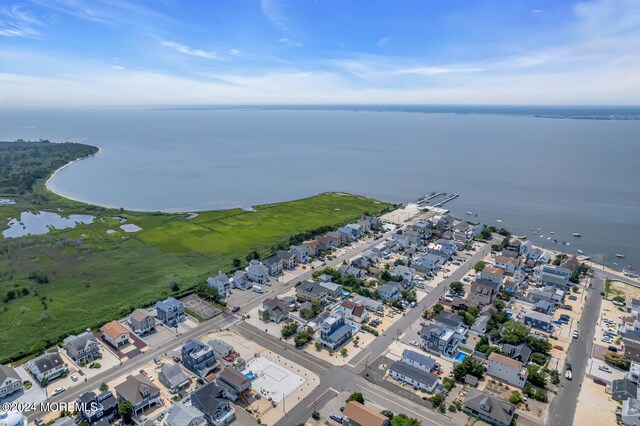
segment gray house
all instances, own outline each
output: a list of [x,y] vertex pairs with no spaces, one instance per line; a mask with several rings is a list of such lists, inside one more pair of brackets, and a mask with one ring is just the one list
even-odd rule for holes
[[248,377],[234,369],[227,366],[218,376],[218,383],[225,386],[229,390],[229,395],[234,402],[236,402],[238,397],[244,399],[243,394],[251,388],[251,381]]
[[178,323],[185,321],[184,305],[176,299],[172,297],[168,297],[166,300],[156,302],[156,314],[159,320],[170,327],[177,326]]
[[207,343],[213,350],[216,357],[223,359],[230,356],[234,354],[234,347],[222,340],[218,339],[210,339]]
[[552,316],[535,311],[531,310],[524,314],[524,324],[532,328],[538,329],[546,332],[550,332],[554,329],[552,324],[553,318]]
[[207,424],[204,414],[194,407],[181,402],[179,402],[171,406],[166,413],[165,420],[165,426],[206,426]]
[[161,383],[172,393],[177,393],[189,386],[190,380],[179,365],[173,364],[164,364],[162,367],[158,377]]
[[94,360],[100,355],[100,347],[97,338],[89,331],[88,331],[79,335],[73,335],[69,336],[63,340],[64,347],[69,357],[79,364],[85,364]]
[[229,396],[227,390],[214,381],[212,381],[194,392],[191,396],[191,402],[194,407],[203,413],[208,425],[213,426],[225,426],[233,422],[236,418],[234,409],[227,400]]
[[147,310],[143,309],[135,309],[131,314],[129,318],[132,330],[137,334],[142,335],[150,332],[155,330],[156,326],[155,318],[153,314]]
[[150,407],[163,404],[160,397],[160,389],[152,383],[149,379],[139,374],[134,376],[129,375],[124,382],[115,387],[116,394],[119,401],[128,401],[132,404],[134,413],[136,415],[140,412]]
[[181,356],[184,366],[190,371],[198,377],[203,378],[219,365],[219,362],[216,358],[212,347],[195,339],[188,339],[181,348]]
[[23,387],[23,382],[16,370],[9,366],[0,365],[0,399],[12,394],[22,389]]
[[433,392],[438,384],[439,380],[438,376],[433,375],[413,366],[401,361],[395,361],[389,368],[389,374],[392,378],[410,384],[412,387],[422,389],[430,393]]
[[420,333],[421,341],[420,343],[422,348],[433,353],[440,354],[449,357],[455,356],[460,340],[454,330],[435,324],[431,324],[427,326],[422,326]]
[[36,379],[41,383],[44,381],[50,381],[68,372],[68,368],[58,352],[48,352],[27,362],[27,366]]
[[259,318],[263,320],[263,321],[279,323],[288,319],[289,311],[289,305],[286,303],[276,298],[264,299],[262,306],[258,311]]
[[499,426],[509,426],[511,423],[515,414],[516,406],[501,399],[495,397],[490,394],[470,388],[466,397],[463,403],[463,411],[492,425]]

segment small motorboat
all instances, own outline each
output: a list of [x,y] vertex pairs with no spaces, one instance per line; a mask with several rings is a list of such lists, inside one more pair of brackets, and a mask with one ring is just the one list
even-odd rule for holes
[[583,254],[585,253],[581,250],[577,250],[578,253],[582,255]]
[[501,223],[503,223],[503,220],[499,219],[497,219],[496,222]]
[[472,214],[473,216],[473,212],[469,211],[467,211],[466,214],[471,216]]
[[579,233],[573,233],[572,236],[576,237],[580,237],[583,235]]
[[552,235],[556,233],[554,231],[550,231],[550,232],[548,233]]
[[616,254],[616,257],[621,258],[625,258],[625,255],[623,254]]

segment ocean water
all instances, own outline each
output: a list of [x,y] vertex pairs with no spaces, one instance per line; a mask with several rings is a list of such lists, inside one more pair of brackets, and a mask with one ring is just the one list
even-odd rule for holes
[[[360,107],[161,108],[45,109],[0,109],[0,140],[47,138],[51,140],[84,142],[101,147],[100,154],[62,169],[49,183],[50,189],[69,197],[97,204],[139,210],[189,211],[249,206],[304,197],[326,191],[341,191],[361,194],[393,202],[409,201],[436,190],[461,195],[446,206],[463,218],[467,210],[479,214],[471,220],[512,229],[516,234],[529,235],[534,243],[570,251],[581,250],[595,259],[620,268],[629,264],[640,267],[640,129],[639,108],[574,108],[388,107]],[[571,243],[567,247],[552,243],[549,236]],[[583,234],[582,239],[570,236],[575,231]],[[626,259],[615,259],[616,252],[626,255]],[[541,228],[534,237],[530,228]]]

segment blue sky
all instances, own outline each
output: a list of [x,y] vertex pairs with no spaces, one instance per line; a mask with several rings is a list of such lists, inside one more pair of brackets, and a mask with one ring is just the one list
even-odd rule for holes
[[425,104],[640,104],[640,0],[594,0],[590,1],[550,0],[323,0],[145,1],[123,0],[4,0],[0,5],[0,106],[66,105],[378,103]]

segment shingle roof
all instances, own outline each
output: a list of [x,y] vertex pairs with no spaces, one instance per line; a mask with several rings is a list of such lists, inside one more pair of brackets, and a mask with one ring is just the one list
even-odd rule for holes
[[503,355],[499,354],[493,351],[488,358],[489,362],[496,362],[503,365],[507,366],[513,369],[519,370],[522,369],[522,364],[520,361],[512,359]]
[[219,374],[218,378],[224,382],[233,386],[233,387],[241,389],[245,387],[250,383],[250,379],[243,374],[232,368],[227,367]]
[[205,414],[212,415],[221,404],[227,403],[227,401],[223,398],[225,394],[225,390],[218,384],[214,381],[213,381],[193,392],[191,397],[193,402],[194,398],[199,405],[199,407]]
[[188,376],[184,372],[181,367],[175,364],[166,364],[162,366],[161,372],[172,386],[178,386],[184,383],[189,380]]
[[465,408],[469,408],[499,422],[503,424],[510,424],[513,418],[515,412],[516,406],[512,404],[486,393],[473,388],[470,388],[463,404]]
[[14,369],[10,366],[0,365],[0,384],[2,384],[7,378],[11,378],[15,380],[20,380],[20,376],[18,374],[15,369]]
[[144,393],[148,391],[148,395],[151,395],[159,393],[160,389],[156,386],[148,379],[140,374],[133,376],[128,376],[124,382],[115,387],[116,392],[134,405],[137,405],[145,399]]
[[113,339],[115,339],[124,334],[130,333],[129,331],[117,321],[114,320],[106,324],[101,327],[101,332]]
[[433,386],[438,381],[438,377],[424,371],[418,368],[400,361],[394,361],[390,367],[389,370],[405,376],[424,384],[429,387]]
[[147,310],[143,309],[136,309],[131,313],[130,318],[135,320],[141,322],[148,317],[154,316],[153,315],[153,314]]
[[385,416],[358,402],[354,401],[347,402],[344,412],[344,415],[350,419],[362,425],[371,426],[381,426],[388,423],[389,419]]
[[96,337],[90,332],[86,332],[76,336],[70,336],[64,339],[65,347],[71,347],[78,351],[86,348],[89,342],[93,344],[98,344]]
[[49,371],[61,365],[65,364],[60,355],[56,352],[52,353],[46,353],[37,358],[32,361],[40,372],[45,373],[43,372]]
[[204,420],[203,414],[197,409],[191,405],[187,405],[183,403],[176,403],[170,407],[167,413],[165,423],[166,421],[167,426],[190,426],[191,422],[196,419],[201,418]]
[[440,311],[435,318],[435,322],[454,327],[464,322],[464,318],[459,315],[444,311]]
[[420,353],[406,349],[402,352],[402,358],[405,359],[405,358],[424,365],[428,368],[432,369],[436,363],[434,359],[430,357]]

